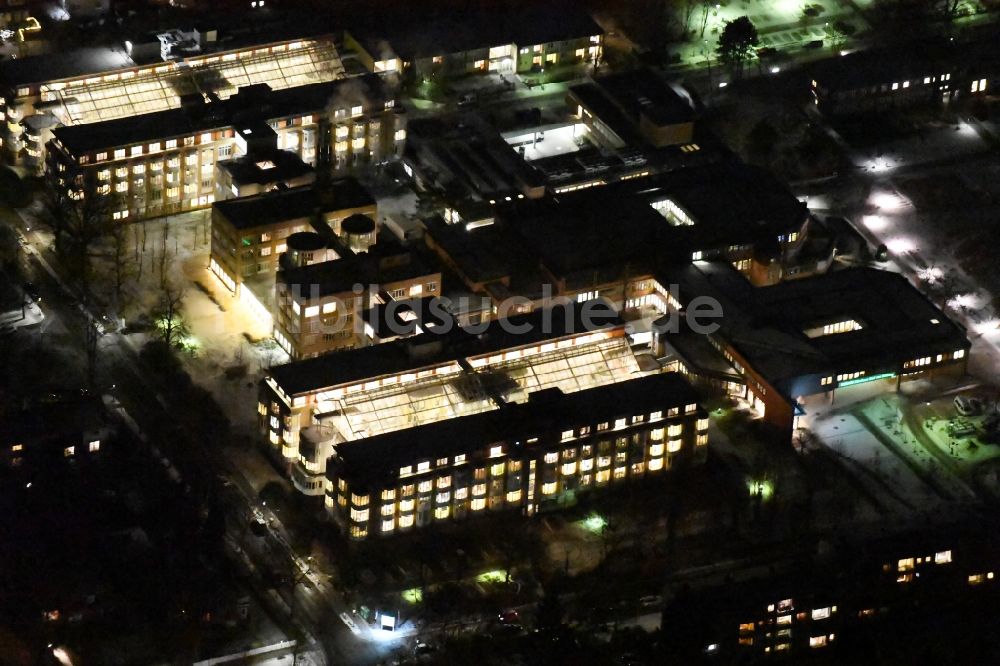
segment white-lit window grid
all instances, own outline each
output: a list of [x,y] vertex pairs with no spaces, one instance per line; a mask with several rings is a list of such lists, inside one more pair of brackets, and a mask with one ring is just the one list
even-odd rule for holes
[[[427,478],[406,479],[400,488],[380,490],[379,519],[384,527],[392,516],[398,516],[398,527],[414,526],[413,514],[419,502],[403,488],[416,486],[418,496],[431,508],[430,516],[435,520],[447,520],[458,514],[479,513],[488,507],[511,508],[522,505],[525,500],[523,466],[522,461],[486,457],[480,481],[473,480],[470,485],[449,491],[454,478],[451,474],[441,476],[439,469],[427,469]],[[695,421],[686,416],[683,423],[670,423],[665,427],[653,428],[643,423],[627,433],[626,440],[637,432],[642,434],[643,458],[637,461],[630,461],[625,451],[618,451],[619,461],[612,464],[613,456],[595,456],[597,438],[573,448],[546,452],[543,456],[545,466],[555,471],[550,480],[542,480],[540,491],[542,498],[551,497],[558,493],[562,485],[574,478],[580,486],[602,485],[670,467],[671,455],[664,455],[663,434],[668,431],[676,436],[667,443],[667,453],[673,454],[682,451],[682,434],[693,429],[698,437],[703,436],[708,424],[707,417]],[[370,514],[358,512],[349,514],[356,522],[367,521]],[[508,484],[511,475],[517,475],[518,488],[509,488]],[[585,448],[590,456],[576,460]],[[595,459],[600,469],[593,475]],[[655,439],[653,433],[659,431],[661,440]],[[453,468],[464,464],[464,458],[461,463],[453,463]],[[414,469],[413,464],[400,469]],[[354,495],[351,506],[357,506]]]

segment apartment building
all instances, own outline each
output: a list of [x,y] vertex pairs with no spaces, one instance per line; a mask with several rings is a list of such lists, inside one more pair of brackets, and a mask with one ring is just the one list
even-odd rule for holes
[[523,73],[558,65],[594,63],[602,57],[603,31],[587,14],[575,8],[565,7],[531,6],[516,11],[475,9],[466,11],[452,11],[418,23],[406,19],[382,20],[373,25],[356,25],[345,32],[344,43],[372,73],[405,73],[415,77],[454,76],[476,73]]
[[[382,234],[380,238],[363,252],[350,252],[337,260],[294,267],[278,273],[276,281],[276,314],[274,338],[292,359],[310,358],[334,351],[360,346],[367,341],[362,313],[377,303],[420,297],[440,297],[442,276],[439,268],[413,250]],[[350,245],[352,235],[375,234],[375,222],[354,216],[344,221],[341,231]],[[368,226],[360,227],[367,220]]]
[[591,302],[511,317],[518,333],[512,333],[495,321],[473,327],[429,330],[415,336],[273,367],[260,385],[259,428],[267,449],[289,466],[291,478],[301,493],[321,495],[328,456],[308,455],[300,446],[300,432],[315,424],[334,425],[333,444],[337,444],[451,418],[497,409],[501,403],[525,401],[530,393],[554,386],[567,393],[634,378],[640,370],[626,338],[624,321],[603,303]]
[[[366,189],[353,177],[332,180],[321,192],[313,187],[302,187],[216,202],[212,206],[212,242],[210,256],[210,269],[230,291],[239,296],[242,283],[258,276],[269,278],[273,290],[273,277],[278,271],[278,257],[288,249],[287,239],[293,234],[307,232],[335,235],[344,219],[359,214],[378,220],[378,206]],[[340,257],[332,238],[324,238],[321,256],[309,257],[305,264],[328,259],[327,248],[333,253],[329,258]]]
[[686,463],[704,460],[708,441],[708,418],[691,386],[678,374],[658,374],[563,395],[556,387],[531,394],[526,402],[506,405],[497,410],[466,416],[376,436],[338,446],[327,467],[326,504],[353,540],[387,535],[440,522],[498,511],[520,511],[526,515],[566,502],[574,494],[665,473]]
[[120,209],[114,213],[116,219],[143,219],[203,208],[215,202],[217,195],[217,162],[260,151],[289,150],[310,166],[320,161],[344,170],[394,157],[401,152],[405,135],[405,116],[377,77],[372,76],[279,90],[260,85],[244,88],[226,100],[204,103],[194,102],[191,106],[85,125],[63,126],[52,131],[47,169],[82,193],[86,182],[102,192],[114,191],[120,198]]
[[[240,44],[240,39],[226,51],[213,42],[211,52],[197,53],[185,58],[139,65],[122,50],[94,47],[3,61],[0,65],[0,105],[6,120],[0,139],[4,161],[41,172],[46,160],[46,151],[53,129],[63,126],[86,125],[182,108],[189,99],[226,100],[242,88],[264,83],[274,91],[341,79],[345,73],[332,39],[321,37],[313,39],[299,38],[263,43]],[[218,37],[215,30],[206,33]]]

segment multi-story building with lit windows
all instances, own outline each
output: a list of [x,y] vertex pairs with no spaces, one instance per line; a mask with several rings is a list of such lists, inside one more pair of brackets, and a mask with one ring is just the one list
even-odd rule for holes
[[259,428],[269,450],[289,465],[293,482],[305,494],[322,495],[327,458],[313,453],[321,447],[300,450],[300,433],[310,425],[327,424],[334,426],[330,441],[335,445],[465,415],[494,410],[509,402],[523,402],[530,393],[554,387],[566,394],[635,377],[640,371],[626,334],[624,321],[604,303],[590,302],[509,317],[513,330],[497,321],[485,322],[467,329],[436,330],[396,340],[273,367],[260,385]]
[[353,538],[359,539],[494,511],[517,510],[528,515],[565,502],[576,493],[656,475],[690,462],[702,460],[707,449],[708,418],[690,385],[678,374],[658,374],[566,394],[555,388],[532,393],[526,402],[509,404],[495,410],[374,436],[338,446],[327,467],[326,503]]
[[[215,202],[212,208],[212,242],[210,258],[210,269],[229,290],[239,296],[243,282],[258,276],[268,276],[273,290],[273,277],[278,269],[278,257],[288,249],[287,239],[293,234],[305,232],[336,233],[343,220],[353,215],[364,215],[378,220],[377,204],[368,191],[354,178],[346,177],[331,181],[320,191],[312,187],[304,187]],[[328,256],[324,244],[322,256],[308,257],[304,263],[325,260]],[[331,249],[333,259],[341,255]]]
[[[0,137],[6,161],[39,170],[45,164],[46,146],[55,127],[86,125],[182,108],[192,100],[226,100],[242,87],[263,84],[275,90],[298,87],[343,78],[344,70],[332,39],[320,37],[309,39],[299,38],[273,42],[219,48],[222,42],[214,41],[204,45],[204,51],[183,58],[139,65],[124,52],[108,48],[86,48],[73,51],[7,60],[0,64],[0,103],[6,122]],[[217,37],[217,31],[204,32],[203,38]]]
[[536,5],[515,11],[474,9],[464,12],[453,10],[418,23],[401,19],[389,20],[380,15],[378,24],[351,27],[344,35],[345,49],[353,51],[369,71],[380,73],[411,73],[417,77],[493,72],[506,73],[537,71],[553,66],[577,63],[594,63],[602,57],[603,31],[584,11],[564,6],[557,8]]
[[114,214],[117,219],[142,219],[202,208],[216,201],[216,162],[258,151],[289,150],[310,166],[321,160],[338,170],[388,159],[400,153],[405,136],[404,115],[379,79],[371,76],[273,91],[264,84],[242,89],[227,99],[114,120],[55,128],[46,167],[69,185],[83,186],[88,180],[100,191],[117,193],[121,209]]
[[[422,259],[420,254],[384,235],[364,252],[351,252],[336,260],[297,266],[279,272],[276,281],[276,312],[274,337],[292,359],[310,358],[333,351],[360,346],[367,340],[361,314],[375,304],[419,297],[435,297],[441,295],[442,276],[439,267]],[[374,221],[354,218],[344,221],[345,225],[369,223],[374,234]]]

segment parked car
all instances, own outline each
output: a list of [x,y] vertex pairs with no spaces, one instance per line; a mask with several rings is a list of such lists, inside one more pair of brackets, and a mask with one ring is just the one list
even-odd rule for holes
[[983,402],[978,398],[970,396],[959,395],[955,397],[953,403],[957,412],[963,416],[969,416],[976,415],[982,412],[983,408]]

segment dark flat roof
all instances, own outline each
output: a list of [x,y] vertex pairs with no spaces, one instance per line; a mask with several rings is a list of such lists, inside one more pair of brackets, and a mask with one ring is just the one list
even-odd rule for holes
[[[219,162],[217,166],[229,173],[234,183],[239,185],[252,183],[261,185],[293,179],[312,173],[314,168],[306,163],[295,153],[285,150],[270,150],[266,151],[256,151],[252,154]],[[266,167],[261,165],[270,162],[271,166]]]
[[229,119],[214,114],[196,115],[189,114],[180,108],[82,125],[69,125],[53,129],[53,135],[72,155],[77,156],[90,152],[138,143],[142,143],[195,134],[200,132],[223,129],[230,126]]
[[631,380],[565,394],[554,388],[532,394],[526,403],[509,403],[496,410],[445,420],[338,445],[336,468],[352,484],[396,479],[400,467],[419,461],[475,451],[492,443],[545,435],[557,442],[562,429],[569,426],[604,421],[698,402],[697,393],[679,373],[649,375]]
[[[736,162],[717,162],[547,197],[539,200],[519,200],[497,206],[497,234],[509,233],[517,240],[512,243],[529,249],[557,277],[596,275],[604,269],[612,276],[626,268],[633,273],[686,264],[694,251],[726,248],[732,244],[777,245],[777,236],[801,229],[809,212],[770,172]],[[688,226],[674,226],[650,205],[668,198],[687,210],[696,223]],[[465,245],[475,243],[475,237],[466,233]],[[461,229],[450,233],[459,237]],[[430,232],[437,239],[437,228]]]
[[[694,111],[685,99],[669,84],[651,70],[644,68],[599,77],[593,81],[600,90],[607,97],[631,119],[633,123],[638,123],[640,116],[645,116],[658,125],[684,123],[694,121]],[[575,86],[571,91],[577,91]]]
[[444,13],[430,14],[418,13],[419,19],[414,21],[411,14],[390,19],[380,14],[378,24],[360,25],[348,28],[348,32],[359,40],[374,58],[378,58],[385,47],[385,41],[397,55],[407,61],[417,59],[514,43],[520,45],[533,45],[603,34],[603,30],[588,14],[567,3],[558,3],[554,5],[534,5],[514,10],[510,8],[486,9],[449,9]]
[[104,47],[79,48],[71,51],[46,54],[13,59],[6,59],[0,62],[0,85],[12,88],[34,83],[38,83],[112,71],[136,66],[134,62],[123,52]]
[[215,202],[212,207],[223,215],[236,229],[245,229],[310,216],[319,212],[331,212],[375,205],[374,199],[359,181],[351,176],[334,180],[321,192],[311,185]]
[[306,288],[301,292],[308,297],[322,297],[334,294],[350,292],[355,285],[381,285],[438,274],[439,270],[420,259],[418,255],[408,253],[404,261],[380,262],[378,258],[365,253],[335,260],[317,263],[282,271],[277,274],[276,282],[286,285],[297,285]]
[[[275,367],[268,373],[288,395],[295,395],[344,384],[455,360],[592,330],[604,330],[624,326],[624,322],[610,306],[598,301],[559,306],[550,312],[535,311],[531,313],[509,317],[506,321],[514,325],[527,325],[528,331],[521,333],[508,333],[502,321],[494,320],[485,325],[480,333],[473,334],[456,327],[445,333],[427,333],[374,346],[332,353]],[[591,316],[587,322],[583,316],[585,308],[591,308]],[[567,306],[572,316],[564,316]]]
[[213,202],[213,209],[219,212],[237,229],[246,229],[301,218],[307,218],[318,212],[322,206],[312,185],[265,193],[252,196]]
[[[723,314],[718,335],[735,347],[754,369],[786,395],[793,390],[797,379],[806,376],[873,368],[970,347],[964,329],[953,322],[900,274],[866,267],[838,270],[807,278],[785,281],[772,286],[755,288],[728,263],[695,263],[678,274],[682,303],[698,295],[712,296],[722,305]],[[809,338],[803,333],[806,329],[853,319],[863,324],[861,330]]]

